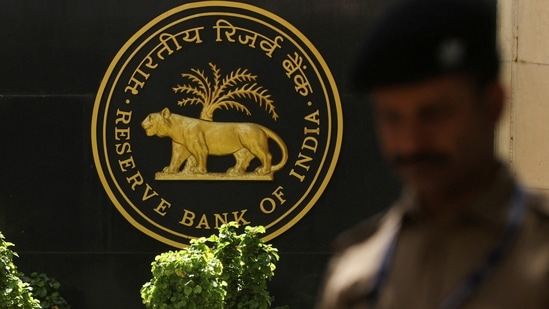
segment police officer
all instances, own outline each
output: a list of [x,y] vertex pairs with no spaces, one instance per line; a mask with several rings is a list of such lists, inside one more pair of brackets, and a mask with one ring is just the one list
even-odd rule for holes
[[399,200],[378,218],[372,219],[345,233],[336,241],[341,251],[331,260],[318,308],[325,309],[368,308],[549,308],[549,206],[541,198],[526,191],[507,166],[498,159],[494,152],[494,131],[504,107],[504,90],[499,78],[499,62],[496,44],[496,4],[482,0],[409,0],[393,5],[372,26],[361,54],[355,80],[359,90],[369,95],[375,114],[375,124],[382,152],[403,183],[403,193]]

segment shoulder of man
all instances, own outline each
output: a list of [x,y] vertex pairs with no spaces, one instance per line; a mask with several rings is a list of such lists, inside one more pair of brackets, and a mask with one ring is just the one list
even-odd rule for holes
[[547,196],[537,193],[528,193],[528,204],[531,211],[538,217],[542,220],[547,222],[549,225],[549,200]]

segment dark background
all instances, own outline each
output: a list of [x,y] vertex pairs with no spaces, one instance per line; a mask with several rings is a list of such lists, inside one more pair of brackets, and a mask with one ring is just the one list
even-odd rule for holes
[[[99,84],[111,60],[126,41],[145,24],[162,13],[188,1],[156,0],[103,0],[95,1],[73,0],[5,0],[0,2],[0,229],[20,256],[15,262],[22,272],[44,272],[62,282],[63,295],[74,309],[119,308],[143,308],[138,289],[151,278],[150,263],[158,253],[173,249],[143,234],[127,222],[111,203],[98,179],[93,160],[90,138],[92,108]],[[326,60],[339,87],[343,108],[344,136],[338,165],[325,192],[309,213],[292,228],[271,242],[280,251],[281,259],[270,287],[276,306],[287,305],[294,309],[311,308],[314,303],[327,261],[331,254],[331,242],[338,233],[379,211],[389,204],[398,195],[398,186],[380,157],[371,123],[371,113],[367,104],[351,93],[348,79],[363,34],[384,0],[253,0],[243,2],[266,9],[288,21],[309,38]]]

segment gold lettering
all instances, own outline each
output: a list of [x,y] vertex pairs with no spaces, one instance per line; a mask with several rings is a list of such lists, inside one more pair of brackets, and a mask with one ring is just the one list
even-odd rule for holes
[[[203,30],[205,28],[203,27],[197,27],[184,31],[183,33],[186,35],[183,37],[183,41],[188,42],[193,42],[198,44],[203,42],[200,37],[200,33],[199,30]],[[190,33],[193,32],[194,30],[194,37],[190,38]]]
[[127,182],[131,185],[132,190],[135,191],[135,187],[139,185],[142,185],[144,182],[142,175],[138,172],[134,175],[126,178]]
[[301,182],[303,182],[305,178],[305,176],[297,173],[294,169],[292,169],[289,174],[290,176],[294,176],[295,177]]
[[241,221],[242,223],[242,225],[247,225],[251,223],[245,219],[244,220],[244,215],[247,211],[247,209],[244,209],[244,210],[232,212],[234,219],[234,221],[240,224]]
[[[316,137],[310,136],[306,136],[303,141],[301,149],[309,150],[315,153],[317,152],[319,143]],[[305,170],[305,171],[309,171],[310,167],[309,162],[313,161],[313,158],[304,154],[300,152],[296,161],[295,166]],[[303,118],[307,121],[318,125],[320,124],[319,114],[319,109]],[[320,127],[312,128],[304,127],[304,135],[313,134],[320,135]],[[300,173],[293,168],[289,173],[290,176],[294,176],[301,182],[303,182],[305,178],[305,175]]]
[[287,54],[288,58],[284,60],[283,59],[282,65],[286,72],[287,77],[289,78],[298,70],[299,70],[302,64],[302,57],[299,56],[297,52],[294,53],[295,57],[296,58],[292,58],[291,55]]
[[236,33],[236,29],[232,24],[227,21],[223,19],[219,19],[216,23],[216,25],[212,27],[217,30],[217,37],[216,42],[224,41],[221,37],[221,29],[229,29],[231,30],[226,30],[225,33],[226,39],[230,42],[236,42],[234,41],[236,40],[231,37]]
[[211,229],[208,222],[206,215],[207,214],[203,214],[197,226],[195,227],[198,229],[202,229],[204,225],[205,229]]
[[271,58],[276,49],[281,47],[279,43],[283,41],[283,38],[281,36],[277,36],[273,39],[269,38],[254,31],[244,28],[234,26],[228,21],[223,19],[219,19],[213,27],[217,33],[216,42],[222,42],[223,38],[222,31],[224,36],[227,41],[232,43],[237,42],[233,36],[236,34],[237,30],[241,32],[245,32],[247,34],[240,34],[238,37],[238,42],[243,45],[246,45],[252,48],[256,48],[256,42],[259,36],[261,40],[259,44],[260,49],[265,52],[268,57]]
[[284,195],[283,191],[282,193],[283,188],[284,187],[280,186],[271,194],[274,196],[278,199],[281,205],[285,203],[286,201],[287,200],[283,199]]
[[165,199],[161,198],[161,200],[159,204],[154,210],[156,212],[160,215],[163,216],[165,216],[167,212],[167,208],[169,208],[171,207],[171,203],[167,202]]
[[279,36],[276,36],[274,40],[269,39],[265,39],[260,42],[260,48],[264,51],[265,51],[267,56],[272,59],[272,55],[276,49],[281,47],[278,43],[284,40],[283,39],[283,38]]
[[296,74],[294,77],[295,90],[302,96],[306,96],[313,92],[312,88],[307,78],[303,75]]
[[115,123],[116,124],[120,123],[121,122],[124,124],[128,124],[132,121],[131,120],[132,111],[122,111],[119,109],[117,109],[117,113],[116,114],[118,118],[116,118]]
[[[309,136],[307,136],[304,140],[302,144],[302,149],[307,149],[312,151],[316,153],[316,152],[318,145],[318,141],[316,138]],[[307,142],[312,142],[312,146],[310,143]]]
[[[272,198],[268,197],[263,199],[260,203],[260,208],[263,213],[268,214],[269,214],[275,211],[277,204],[277,202]],[[287,201],[282,197],[284,197],[284,193],[282,192],[283,188],[282,186],[278,186],[275,191],[273,191],[272,195],[277,198],[278,202],[282,205]],[[270,205],[268,208],[264,205],[267,201]]]
[[130,91],[133,95],[137,95],[139,93],[139,89],[144,87],[145,82],[140,80],[135,77],[136,73],[138,73],[147,80],[149,77],[151,75],[144,72],[139,68],[137,68],[135,72],[133,74],[124,91],[125,92],[126,92]]
[[254,36],[248,35],[242,36],[241,34],[239,37],[239,42],[244,45],[248,45],[250,47],[255,48],[255,43],[259,34],[255,32],[251,31],[247,31],[254,34],[252,35]]
[[303,63],[302,57],[296,52],[294,52],[294,57],[287,53],[287,59],[283,60],[282,65],[285,71],[288,78],[291,78],[293,74],[293,80],[295,87],[296,92],[303,96],[306,96],[313,92],[312,88],[306,76],[304,71],[306,67]]
[[228,223],[228,213],[222,213],[223,217],[221,217],[221,214],[214,214],[216,230],[217,229],[221,227],[221,225]]
[[158,66],[159,65],[152,62],[154,61],[153,59],[149,54],[146,58],[145,56],[144,62],[146,67],[152,69],[156,69]]
[[127,153],[131,153],[131,146],[129,142],[125,142],[121,144],[116,144],[115,146],[116,152],[119,156],[120,155]]
[[[152,197],[160,195],[155,191],[151,189],[153,188],[147,183],[146,186],[146,188],[142,198],[142,201],[145,201],[151,198]],[[152,193],[148,193],[151,192],[152,190]]]
[[134,169],[136,165],[135,164],[133,157],[134,156],[129,156],[131,157],[125,160],[121,160],[117,161],[119,162],[120,169],[124,172],[128,171],[128,169]]
[[186,226],[190,226],[189,227],[193,225],[196,215],[194,212],[184,209],[184,213],[183,217],[179,223]]
[[130,127],[122,129],[118,128],[115,128],[115,139],[118,140],[124,139],[126,140],[130,140]]
[[304,129],[304,133],[305,135],[309,134],[313,134],[320,135],[320,129],[318,126],[316,129],[312,129],[305,127]]
[[[276,207],[276,203],[274,199],[269,197],[265,198],[260,202],[260,208],[262,212],[266,214],[270,214],[275,211]],[[270,205],[268,210],[266,206],[265,208],[265,203],[268,202]]]
[[168,41],[170,41],[175,44],[175,46],[176,50],[180,50],[182,48],[180,44],[178,43],[176,38],[174,35],[167,33],[162,33],[159,37],[160,42],[163,47],[157,52],[157,57],[162,60],[166,58],[161,54],[166,51],[167,51],[169,56],[170,55],[175,51],[169,46]]
[[317,109],[316,111],[304,117],[305,120],[308,121],[312,122],[318,125],[320,125],[319,112]]
[[308,171],[310,167],[309,165],[305,165],[304,163],[309,162],[313,160],[311,157],[304,155],[300,152],[298,156],[299,159],[296,162],[295,166],[298,166]]

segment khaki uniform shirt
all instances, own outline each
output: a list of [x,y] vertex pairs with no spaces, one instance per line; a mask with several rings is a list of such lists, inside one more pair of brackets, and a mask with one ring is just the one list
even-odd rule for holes
[[[485,262],[487,256],[502,239],[502,232],[506,226],[508,211],[516,191],[515,181],[507,169],[503,168],[486,194],[469,207],[469,211],[442,228],[426,225],[412,195],[406,195],[376,223],[360,227],[347,234],[345,240],[351,243],[343,253],[334,257],[330,264],[327,278],[318,309],[352,309],[374,308],[364,299],[373,286],[390,242],[397,235],[396,246],[392,255],[386,278],[380,289],[379,297],[375,308],[421,309],[437,308],[469,276]],[[492,272],[459,308],[499,308],[549,308],[549,205],[541,198],[527,192],[522,221],[510,248]]]

